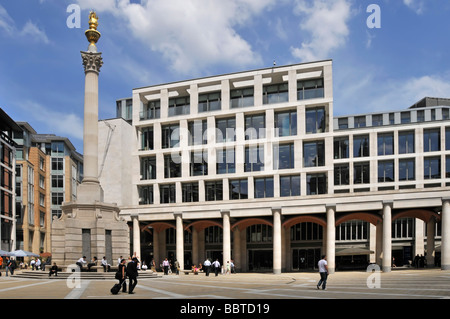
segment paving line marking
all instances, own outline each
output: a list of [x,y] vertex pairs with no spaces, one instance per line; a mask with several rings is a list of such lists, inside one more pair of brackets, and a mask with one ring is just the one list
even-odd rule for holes
[[[158,294],[163,294],[171,297],[177,299],[184,299],[190,297],[185,295],[175,293],[160,289],[148,287],[148,286],[141,285],[137,285],[136,288],[138,288],[154,292]],[[157,297],[154,299],[165,299],[168,297]]]
[[49,280],[51,281],[40,282],[32,284],[30,284],[19,286],[12,287],[1,289],[0,288],[0,293],[3,292],[14,290],[18,289],[27,288],[34,286],[46,284],[55,282],[57,281]]
[[91,280],[82,280],[81,283],[81,287],[79,288],[73,288],[70,293],[65,296],[64,299],[80,299],[80,298],[90,284],[91,282]]

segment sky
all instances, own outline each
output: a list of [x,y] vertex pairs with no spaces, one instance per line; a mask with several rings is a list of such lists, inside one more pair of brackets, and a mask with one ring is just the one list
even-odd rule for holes
[[69,138],[79,153],[83,152],[84,71],[80,51],[86,51],[88,46],[84,33],[88,26],[89,10],[95,10],[99,17],[99,30],[102,35],[97,45],[104,62],[99,79],[99,119],[107,119],[116,117],[116,100],[131,97],[134,88],[242,71],[271,67],[275,61],[278,66],[329,59],[333,59],[334,116],[405,109],[426,96],[450,98],[450,0],[169,0],[0,0],[0,106],[13,120],[28,122],[39,134],[54,134]]

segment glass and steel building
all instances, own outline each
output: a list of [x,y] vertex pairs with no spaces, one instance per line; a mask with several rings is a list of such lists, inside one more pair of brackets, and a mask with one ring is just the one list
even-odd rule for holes
[[369,263],[377,264],[385,271],[389,271],[393,263],[397,266],[411,265],[416,255],[425,255],[428,265],[450,266],[448,247],[450,184],[450,99],[427,98],[405,110],[334,117],[332,61],[328,60],[209,77],[134,89],[131,98],[117,101],[119,118],[99,122],[102,175],[100,180],[105,192],[105,202],[116,202],[132,228],[132,251],[148,263],[153,258],[157,266],[165,257],[180,261],[188,269],[194,264],[203,263],[206,258],[217,259],[223,264],[233,260],[239,270],[280,272],[314,269],[321,255],[327,254],[331,270],[366,268]]

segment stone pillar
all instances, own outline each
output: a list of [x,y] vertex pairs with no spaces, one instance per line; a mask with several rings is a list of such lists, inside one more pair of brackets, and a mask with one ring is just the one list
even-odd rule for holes
[[441,270],[450,270],[450,198],[443,198],[441,217]]
[[132,214],[131,217],[133,225],[133,255],[136,255],[140,260],[142,259],[141,252],[140,233],[139,221],[139,217],[138,214]]
[[431,217],[429,221],[427,223],[427,246],[426,244],[427,249],[426,250],[427,254],[426,258],[428,267],[433,267],[435,263],[435,230],[436,222],[434,217]]
[[382,260],[383,248],[383,222],[381,221],[377,221],[376,232],[376,239],[375,256],[375,260],[376,264],[380,266],[381,269]]
[[273,218],[273,274],[281,274],[282,264],[282,256],[281,233],[281,208],[272,208]]
[[176,221],[176,259],[179,263],[180,267],[180,270],[184,270],[184,231],[182,215],[181,213],[177,214],[174,214]]
[[383,243],[382,248],[383,246],[382,255],[382,272],[391,272],[392,260],[392,232],[391,234],[392,228],[392,212],[393,202],[383,202]]
[[235,227],[233,234],[233,260],[236,268],[237,268],[241,269],[242,265],[241,258],[242,258],[241,249],[240,231],[239,227]]
[[152,231],[153,235],[153,259],[155,263],[155,268],[158,269],[161,267],[159,266],[162,260],[160,252],[159,241],[159,234],[153,227]]
[[326,252],[328,267],[329,274],[335,273],[335,240],[336,236],[335,233],[336,229],[335,224],[335,215],[336,205],[327,205],[326,209],[327,219],[327,241]]
[[228,211],[221,211],[222,216],[223,220],[223,265],[226,265],[227,261],[231,261],[231,242],[230,235],[231,237],[230,222],[230,212]]

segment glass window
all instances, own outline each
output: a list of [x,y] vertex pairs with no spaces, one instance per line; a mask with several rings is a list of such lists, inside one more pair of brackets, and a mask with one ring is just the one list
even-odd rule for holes
[[160,100],[155,100],[153,101],[149,101],[145,107],[144,108],[143,112],[140,113],[140,120],[160,119],[160,110],[161,108],[160,104]]
[[199,113],[204,112],[216,111],[221,109],[221,92],[212,92],[214,93],[202,94],[199,95],[198,110]]
[[319,107],[315,108],[312,108],[306,109],[306,133],[309,134],[321,133],[325,132],[326,126],[325,128],[326,123],[325,108],[323,107]]
[[64,188],[64,176],[62,175],[53,175],[51,176],[52,182],[52,188]]
[[239,108],[253,106],[254,104],[254,88],[243,88],[245,89],[231,90],[230,95],[231,108]]
[[225,142],[229,142],[236,141],[236,123],[235,116],[231,118],[217,119],[216,122],[216,142],[218,143]]
[[168,112],[168,116],[170,117],[189,114],[190,112],[190,98],[188,97],[177,97],[179,98],[175,98],[169,99]]
[[354,163],[354,184],[366,184],[370,182],[370,165],[367,161],[362,163]]
[[339,137],[334,139],[334,159],[344,159],[349,158],[349,138],[347,137]]
[[275,170],[282,169],[290,169],[294,168],[295,163],[294,158],[294,145],[295,144],[291,143],[289,144],[285,144],[277,145],[273,146],[273,150],[274,168]]
[[57,206],[63,205],[62,204],[64,200],[64,193],[58,192],[52,192],[52,205]]
[[409,131],[405,132],[403,131],[398,133],[399,139],[399,154],[407,154],[414,153],[415,151],[415,135],[414,131]]
[[339,129],[348,129],[348,118],[339,118],[338,121],[338,125]]
[[204,151],[199,151],[191,152],[190,171],[190,176],[204,176],[208,175],[208,155],[207,150],[202,150]]
[[445,176],[446,178],[450,178],[450,156],[446,156],[446,171]]
[[160,203],[162,204],[171,203],[175,203],[176,201],[176,188],[175,184],[166,184],[162,185],[159,185],[160,191]]
[[312,195],[327,194],[327,178],[325,174],[308,174],[307,177],[307,195]]
[[207,126],[207,120],[194,120],[196,121],[188,122],[189,140],[189,146],[196,145],[205,145],[208,143]]
[[254,145],[245,148],[245,167],[244,165],[245,172],[262,171],[264,170],[264,146],[262,145]]
[[417,122],[424,122],[425,120],[425,114],[424,110],[418,110],[417,113]]
[[264,178],[255,178],[254,181],[254,197],[257,198],[269,198],[274,196],[274,185],[273,178],[271,177],[268,177]]
[[382,183],[385,182],[393,182],[394,180],[394,161],[380,161],[378,164],[378,182]]
[[407,124],[411,122],[411,117],[410,112],[402,112],[401,115],[401,124]]
[[300,196],[300,175],[292,175],[290,176],[280,176],[280,196],[283,197],[296,196]]
[[244,199],[248,199],[248,183],[247,179],[241,179],[239,180],[230,180],[229,183],[229,199],[232,200]]
[[147,128],[143,128],[141,134],[141,150],[153,150],[154,148],[154,136],[153,127],[145,127]]
[[316,141],[314,142],[305,142],[304,145],[303,149],[304,163],[304,167],[315,167],[324,166],[325,164],[325,148],[324,141]]
[[324,96],[324,83],[322,78],[320,79],[306,80],[302,80],[297,82],[297,96],[298,100],[302,100],[318,98],[323,98]]
[[358,116],[354,118],[354,128],[362,128],[366,127],[366,116]]
[[383,124],[383,116],[382,114],[378,114],[376,115],[372,115],[372,126],[376,127],[378,126],[382,126]]
[[141,158],[141,168],[140,170],[141,180],[147,180],[156,179],[156,157],[154,156],[152,157],[147,157]]
[[154,202],[154,196],[153,185],[150,185],[146,186],[139,186],[139,205],[146,205],[153,204]]
[[445,134],[445,138],[446,150],[450,150],[450,128],[446,128]]
[[441,177],[441,158],[439,157],[433,157],[429,158],[425,158],[424,161],[424,179],[440,179]]
[[289,111],[285,112],[275,113],[275,120],[276,136],[282,137],[287,136],[292,136],[297,135],[297,112],[295,111]]
[[334,184],[337,186],[345,185],[349,185],[350,176],[349,173],[349,165],[347,164],[343,164],[341,165],[335,165],[334,170]]
[[393,133],[384,133],[382,134],[378,134],[378,155],[381,156],[386,155],[390,155],[394,154],[394,138]]
[[181,177],[182,171],[181,162],[181,158],[179,155],[175,154],[166,154],[168,155],[164,155],[164,177],[167,178],[176,178]]
[[235,173],[236,161],[235,155],[235,151],[234,147],[229,149],[220,149],[216,151],[216,173],[219,174],[224,174]]
[[369,135],[363,135],[361,136],[354,136],[353,141],[353,157],[365,157],[369,156]]
[[440,129],[426,129],[428,130],[424,130],[424,152],[427,152],[440,151]]
[[249,115],[245,117],[245,136],[246,140],[258,139],[265,138],[265,114],[261,114],[257,115]]
[[263,104],[271,104],[287,102],[289,101],[288,87],[288,83],[281,83],[283,84],[279,84],[264,86],[263,89]]
[[62,158],[53,158],[51,159],[52,165],[52,171],[59,171],[64,170],[64,159]]
[[399,162],[399,181],[411,181],[415,180],[415,159],[400,159]]
[[205,182],[205,193],[206,201],[219,201],[223,200],[223,182],[221,181],[212,181],[208,182]]
[[64,143],[60,142],[52,142],[51,145],[51,155],[54,156],[59,156],[64,155]]
[[198,182],[194,183],[183,183],[182,186],[182,202],[198,202],[199,200],[199,189]]
[[177,124],[171,124],[173,125],[168,125],[162,126],[162,148],[164,149],[178,147],[180,142],[180,132],[179,125]]

